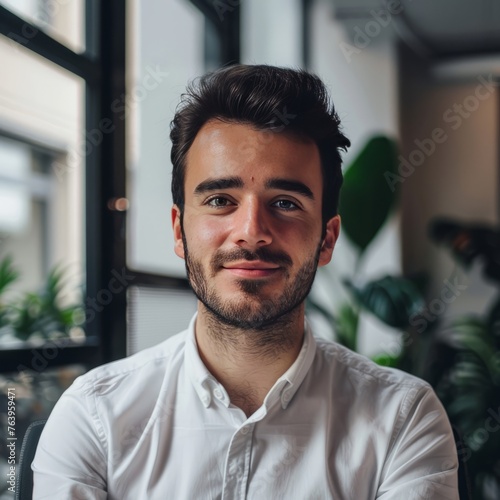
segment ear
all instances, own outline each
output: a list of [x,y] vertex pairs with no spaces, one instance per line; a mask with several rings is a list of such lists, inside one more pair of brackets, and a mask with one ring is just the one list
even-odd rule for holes
[[341,219],[340,220],[340,215],[336,215],[327,222],[326,228],[326,232],[320,251],[318,266],[323,266],[329,263],[331,260],[334,248],[337,240],[339,236]]
[[172,224],[174,240],[174,250],[176,255],[184,259],[185,257],[183,240],[182,239],[182,234],[181,221],[180,219],[181,215],[181,211],[177,205],[173,205],[171,212]]

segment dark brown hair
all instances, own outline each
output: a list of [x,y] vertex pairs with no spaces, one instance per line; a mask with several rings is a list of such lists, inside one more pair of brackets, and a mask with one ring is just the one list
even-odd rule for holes
[[264,65],[233,65],[207,74],[190,83],[182,97],[171,125],[170,137],[172,142],[171,159],[173,166],[171,189],[174,203],[183,211],[184,204],[184,184],[187,154],[198,132],[205,123],[213,119],[249,124],[259,130],[268,130],[280,133],[292,133],[312,140],[317,144],[321,157],[323,180],[323,198],[322,213],[323,225],[337,213],[339,193],[342,184],[341,159],[340,150],[346,151],[351,142],[340,131],[340,120],[330,100],[326,87],[318,77],[305,71]]

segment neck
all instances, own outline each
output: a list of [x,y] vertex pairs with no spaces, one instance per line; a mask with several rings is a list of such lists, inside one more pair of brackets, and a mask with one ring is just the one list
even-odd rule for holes
[[248,416],[261,406],[265,397],[278,378],[291,366],[296,359],[302,346],[304,333],[304,305],[302,304],[270,325],[253,329],[240,329],[226,324],[199,302],[196,326],[196,338],[200,356],[207,368],[226,389],[233,404],[240,407]]

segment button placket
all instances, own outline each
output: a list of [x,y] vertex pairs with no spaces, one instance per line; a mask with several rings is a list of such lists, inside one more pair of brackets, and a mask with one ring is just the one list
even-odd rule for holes
[[231,441],[226,458],[226,463],[222,496],[222,500],[233,499],[245,499],[249,473],[252,445],[252,436],[253,424],[249,424],[236,431]]

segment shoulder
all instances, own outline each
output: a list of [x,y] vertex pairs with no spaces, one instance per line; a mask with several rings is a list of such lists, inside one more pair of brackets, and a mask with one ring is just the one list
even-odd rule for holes
[[316,339],[317,345],[317,357],[321,364],[326,364],[330,370],[341,372],[350,379],[362,380],[369,384],[379,385],[385,387],[396,387],[420,389],[431,387],[428,383],[417,377],[397,369],[382,366],[377,364],[368,358],[345,347],[337,343],[322,339]]
[[[319,377],[326,381],[330,405],[341,418],[353,420],[363,427],[377,429],[375,438],[393,445],[400,432],[408,426],[420,426],[430,433],[435,428],[440,435],[449,435],[449,423],[444,409],[431,386],[426,381],[397,369],[380,366],[369,359],[336,343],[317,339],[317,348],[314,368],[316,381]],[[339,411],[339,401],[341,401],[343,410]]]
[[334,342],[317,339],[317,349],[315,361],[316,370],[321,371],[317,375],[328,380],[329,392],[334,400],[340,398],[353,407],[372,415],[383,414],[396,420],[405,419],[422,400],[430,398],[438,409],[440,404],[430,384],[419,378],[397,369],[380,366],[366,357],[350,350]]
[[93,369],[76,379],[69,391],[82,393],[87,396],[98,398],[105,395],[107,400],[112,399],[114,395],[118,396],[122,391],[131,395],[136,391],[144,392],[143,396],[147,394],[151,394],[160,389],[164,379],[170,370],[174,371],[183,363],[184,349],[188,332],[186,330],[171,337],[158,345],[151,347],[125,358],[105,364]]

